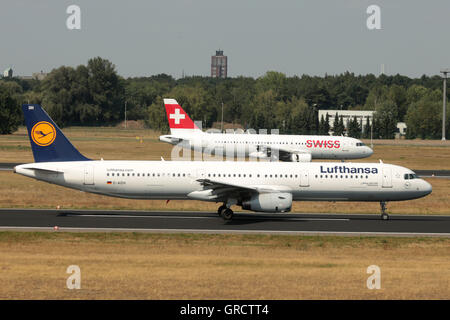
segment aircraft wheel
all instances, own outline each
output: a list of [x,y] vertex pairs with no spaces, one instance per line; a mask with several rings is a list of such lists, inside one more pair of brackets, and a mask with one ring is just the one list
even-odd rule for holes
[[224,220],[231,220],[233,216],[233,212],[230,208],[226,208],[222,210],[221,215]]
[[226,205],[223,205],[218,208],[218,213],[220,217],[222,214],[222,212],[225,208],[226,210]]
[[389,220],[389,216],[386,212],[387,208],[386,203],[385,201],[381,201],[380,203],[381,209],[381,219],[384,220]]

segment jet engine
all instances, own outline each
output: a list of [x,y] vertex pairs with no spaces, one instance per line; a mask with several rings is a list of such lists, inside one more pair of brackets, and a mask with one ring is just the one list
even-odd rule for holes
[[312,158],[312,157],[311,153],[292,153],[291,156],[291,161],[294,162],[311,162]]
[[292,205],[292,193],[287,193],[275,192],[273,193],[265,193],[254,195],[249,199],[242,202],[242,208],[246,210],[250,210],[260,212],[290,212]]

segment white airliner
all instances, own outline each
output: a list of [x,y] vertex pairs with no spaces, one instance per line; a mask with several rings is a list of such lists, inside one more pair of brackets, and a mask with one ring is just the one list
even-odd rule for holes
[[349,137],[340,136],[296,135],[231,134],[213,133],[206,133],[199,129],[175,99],[164,99],[165,106],[171,134],[160,136],[160,141],[199,151],[225,155],[232,154],[239,154],[243,157],[300,162],[309,162],[313,159],[355,159],[368,157],[373,154],[373,150],[357,139]]
[[191,199],[221,203],[218,212],[224,219],[229,220],[234,215],[231,206],[236,205],[243,209],[261,212],[289,212],[293,201],[374,201],[381,203],[382,219],[388,219],[385,202],[415,199],[428,195],[433,190],[429,183],[419,178],[410,170],[400,166],[378,163],[313,162],[308,163],[274,162],[188,161],[96,161],[88,159],[78,152],[43,109],[38,105],[22,105],[35,162],[16,166],[13,172],[35,179],[87,192],[117,197],[139,199]]

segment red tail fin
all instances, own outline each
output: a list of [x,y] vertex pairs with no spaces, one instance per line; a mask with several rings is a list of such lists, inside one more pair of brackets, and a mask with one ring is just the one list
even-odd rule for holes
[[175,99],[164,99],[165,107],[170,129],[171,129],[171,133],[175,133],[172,131],[185,132],[190,132],[198,130],[201,131],[195,124],[189,116],[177,102]]

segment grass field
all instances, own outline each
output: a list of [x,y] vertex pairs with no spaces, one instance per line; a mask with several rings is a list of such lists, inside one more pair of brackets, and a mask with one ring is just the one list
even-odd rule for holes
[[[0,232],[0,284],[0,299],[450,299],[450,239],[418,238],[298,237],[293,236],[164,234],[102,233],[83,234],[59,233],[28,233]],[[69,290],[66,286],[67,275],[66,270],[69,265],[78,265],[81,270],[81,290]],[[377,265],[381,270],[381,290],[368,290],[366,283],[368,277],[367,268],[371,265]]]
[[[327,237],[244,235],[166,234],[120,233],[0,232],[0,299],[450,299],[450,238]],[[0,171],[0,207],[71,208],[154,210],[216,210],[218,205],[195,201],[152,201],[119,199],[85,193],[33,180],[5,171]],[[113,128],[69,128],[64,131],[76,147],[89,158],[148,160],[170,159],[171,146],[157,141],[159,134],[150,130],[128,130]],[[382,161],[417,169],[450,169],[450,143],[438,141],[375,141],[375,155],[362,161]],[[430,214],[450,214],[450,179],[427,178],[433,186],[433,193],[425,198],[388,204],[389,213]],[[0,137],[0,162],[34,162],[25,129],[21,128],[17,133]],[[379,204],[370,203],[295,202],[293,212],[379,213]],[[71,265],[78,265],[81,270],[81,290],[66,289],[67,268]],[[381,290],[369,290],[366,285],[369,265],[378,265],[381,270]]]
[[[217,204],[197,201],[172,201],[167,204],[161,200],[131,200],[114,198],[84,193],[37,181],[8,172],[0,172],[0,207],[19,207],[54,208],[58,206],[65,208],[114,209],[151,210],[199,210],[216,211]],[[64,129],[65,134],[82,153],[93,159],[146,160],[170,159],[172,146],[158,141],[159,133],[148,129],[96,128],[73,127]],[[374,141],[374,156],[358,161],[365,162],[374,162],[380,159],[387,163],[392,163],[415,169],[450,169],[450,141],[394,140]],[[450,214],[450,179],[431,178],[427,180],[433,185],[433,193],[425,198],[411,201],[389,203],[388,208],[390,213],[431,214]],[[34,162],[25,127],[21,127],[19,131],[11,135],[0,136],[0,162]],[[295,202],[292,211],[299,212],[379,213],[379,203]],[[41,191],[44,186],[49,193],[52,197],[43,197]]]

